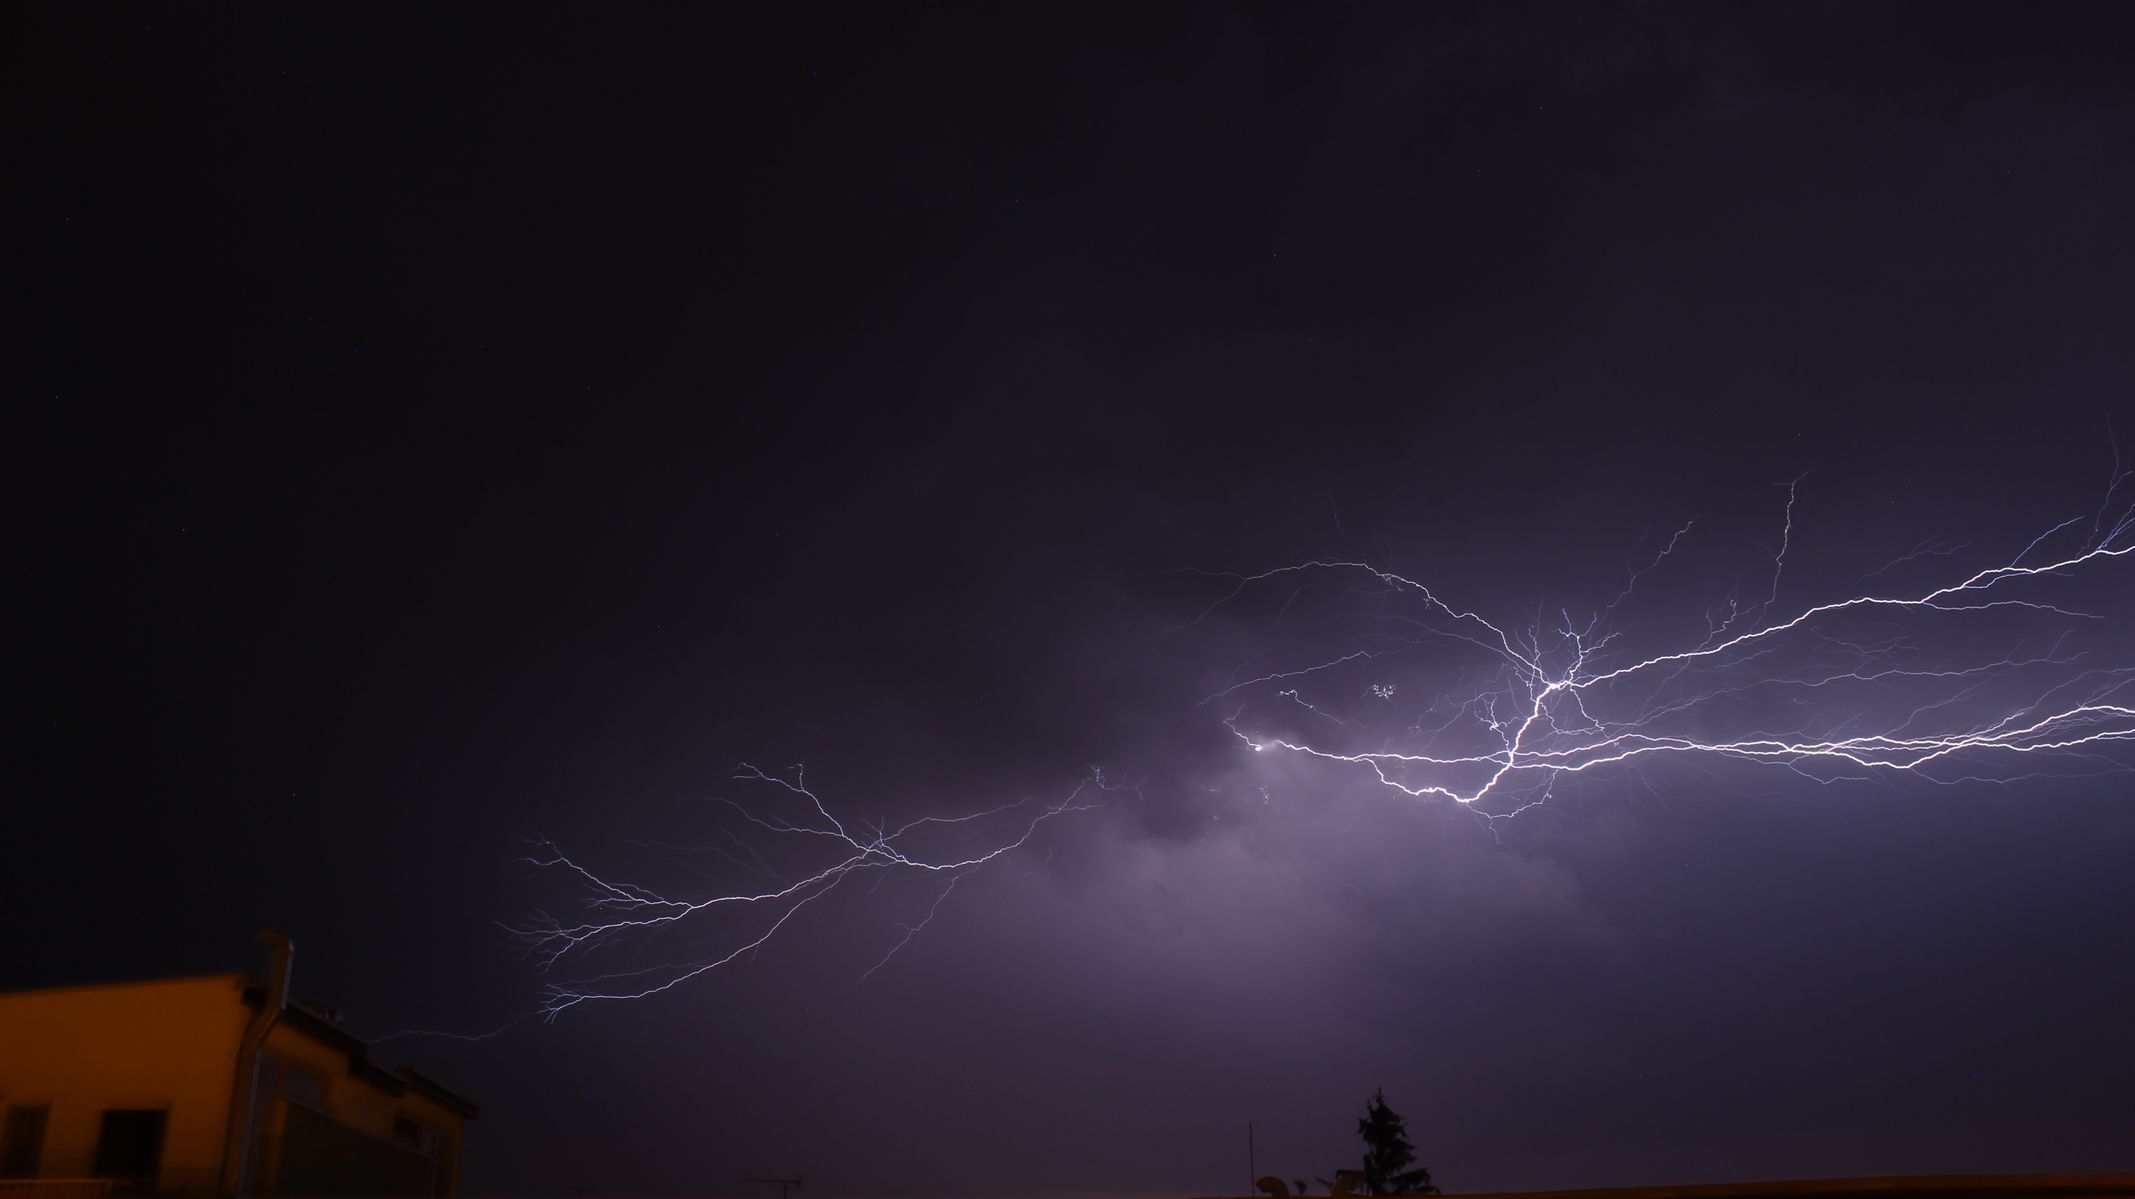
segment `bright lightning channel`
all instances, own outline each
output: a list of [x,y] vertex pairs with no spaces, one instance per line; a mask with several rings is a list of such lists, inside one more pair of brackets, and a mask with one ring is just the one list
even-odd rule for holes
[[[1787,552],[1795,540],[1798,478],[1788,485],[1784,527],[1772,564],[1770,599],[1744,607],[1731,599],[1669,648],[1635,656],[1619,652],[1614,613],[1691,532],[1687,523],[1599,612],[1581,621],[1566,613],[1514,627],[1443,599],[1424,583],[1364,561],[1315,560],[1254,574],[1211,574],[1232,584],[1194,623],[1262,588],[1280,588],[1280,618],[1324,645],[1329,627],[1343,633],[1339,648],[1233,682],[1203,700],[1236,708],[1225,724],[1251,751],[1292,755],[1365,770],[1377,783],[1411,797],[1450,800],[1498,820],[1539,805],[1567,777],[1672,756],[1774,763],[1817,780],[1906,774],[1942,783],[2124,769],[2109,751],[2135,740],[2135,662],[2126,635],[2135,539],[2135,505],[2115,508],[2114,495],[2133,473],[2116,467],[2100,513],[2054,526],[2006,561],[1927,585],[1838,596],[1774,619]],[[1359,585],[1393,601],[1398,611],[1307,613],[1303,594],[1324,580],[1341,583],[1347,604]],[[1397,694],[1427,698],[1375,734],[1340,711],[1339,697],[1361,693],[1385,708]],[[1389,682],[1387,670],[1453,672],[1441,690]],[[1919,548],[1869,578],[1904,563],[1954,556],[1960,547],[1938,544]],[[2082,629],[2102,630],[2108,645],[2083,648]],[[2048,551],[2054,541],[2078,536],[2081,544]],[[2057,594],[2088,587],[2088,601]],[[1983,634],[2000,648],[1977,651]]]
[[[1396,793],[1455,802],[1497,822],[1546,802],[1561,779],[1673,756],[1771,763],[1816,780],[1901,774],[1946,783],[1975,778],[2011,782],[2044,774],[2126,769],[2109,751],[2135,740],[2135,674],[2124,635],[2126,612],[2091,611],[2050,594],[2135,563],[2135,504],[2115,509],[2113,497],[2135,473],[2116,466],[2105,502],[2075,547],[2044,549],[2082,524],[2082,517],[2049,529],[2008,560],[1930,585],[1838,596],[1775,619],[1802,477],[1791,482],[1767,599],[1745,606],[1731,597],[1669,649],[1632,657],[1616,615],[1694,531],[1688,522],[1593,615],[1513,626],[1448,602],[1422,582],[1363,561],[1320,559],[1253,574],[1213,574],[1231,585],[1188,626],[1264,587],[1288,588],[1276,618],[1320,629],[1349,618],[1365,623],[1338,651],[1234,681],[1202,701],[1236,705],[1223,725],[1256,755],[1284,754],[1360,769]],[[1063,800],[1028,800],[960,815],[864,826],[835,814],[798,771],[776,775],[744,764],[735,777],[774,799],[767,807],[720,800],[753,834],[691,847],[639,841],[639,848],[712,856],[754,885],[719,885],[685,896],[614,878],[542,839],[523,861],[577,882],[586,915],[568,922],[540,913],[507,927],[547,978],[535,1014],[550,1020],[581,1003],[648,998],[733,964],[768,944],[809,908],[846,884],[912,879],[938,888],[917,922],[905,923],[869,976],[912,942],[966,877],[1026,845],[1049,820],[1099,806],[1119,787],[1094,771]],[[1400,613],[1306,615],[1306,593],[1325,580],[1361,583],[1409,606]],[[1944,624],[1998,620],[2024,622],[1994,654],[1938,643]],[[679,929],[709,922],[714,946],[638,965]],[[763,839],[823,851],[815,866],[784,874],[755,847]],[[1867,577],[1958,556],[1963,544],[1928,542]],[[2123,629],[2112,649],[2083,648],[2075,632],[2085,626]],[[926,854],[917,845],[961,833],[982,848]],[[2093,591],[2124,608],[2135,587],[2109,577]],[[1392,713],[1399,723],[1378,745],[1358,746]],[[624,968],[599,971],[592,964],[628,954]],[[1343,715],[1344,698],[1364,701],[1364,715]],[[1407,664],[1417,677],[1392,680],[1385,671]]]

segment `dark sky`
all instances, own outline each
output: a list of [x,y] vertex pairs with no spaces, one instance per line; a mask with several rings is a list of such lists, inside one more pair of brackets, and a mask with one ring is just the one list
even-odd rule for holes
[[[2135,436],[2135,87],[2125,6],[1118,6],[15,6],[7,17],[11,435],[19,779],[0,825],[12,922],[0,987],[248,967],[259,926],[294,934],[298,992],[344,1007],[356,1032],[489,1029],[535,1006],[542,980],[497,922],[573,908],[569,881],[516,863],[535,834],[614,875],[696,897],[724,885],[650,842],[705,843],[775,791],[733,781],[736,764],[795,765],[834,811],[887,822],[1069,795],[1092,768],[1132,785],[959,882],[926,930],[869,975],[938,893],[930,879],[869,877],[804,910],[756,955],[643,1001],[588,1003],[473,1045],[410,1037],[386,1045],[480,1100],[465,1176],[478,1193],[752,1193],[747,1176],[802,1171],[809,1195],[1241,1192],[1251,1120],[1262,1170],[1311,1177],[1354,1162],[1363,1101],[1381,1085],[1448,1191],[1868,1173],[2135,1169],[2135,805],[2127,746],[1964,756],[1936,778],[1676,755],[1582,772],[1511,821],[1378,786],[1364,767],[1250,750],[1223,722],[1361,746],[1366,711],[1436,724],[1487,682],[1473,644],[1416,634],[1367,681],[1337,672],[1204,704],[1233,680],[1351,652],[1400,599],[1352,578],[1249,591],[1197,623],[1224,579],[1319,558],[1369,560],[1518,629],[1597,613],[1687,520],[1694,529],[1608,623],[1638,655],[1700,640],[1730,594],[1780,615],[1877,587],[1957,581],[2080,515],[2052,549],[2077,550]],[[1741,671],[1970,664],[2063,650],[2061,685],[2130,702],[2130,558],[2039,582],[2098,620],[2023,611],[1827,622]],[[1731,693],[1681,719],[1868,731],[1920,699],[1897,684],[1876,692]],[[712,953],[748,925],[707,921],[595,963]],[[2026,674],[1917,719],[1974,719],[2040,677]],[[1777,596],[1766,602],[1791,481],[1802,474]]]

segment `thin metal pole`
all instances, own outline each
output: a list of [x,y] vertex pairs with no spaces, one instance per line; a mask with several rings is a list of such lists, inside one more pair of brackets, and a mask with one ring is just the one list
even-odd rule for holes
[[1248,1127],[1249,1176],[1249,1185],[1246,1194],[1253,1195],[1258,1185],[1257,1164],[1255,1153],[1255,1147],[1253,1123],[1249,1120]]

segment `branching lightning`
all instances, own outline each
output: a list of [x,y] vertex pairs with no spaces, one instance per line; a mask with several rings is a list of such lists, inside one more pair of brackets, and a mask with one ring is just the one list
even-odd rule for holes
[[[539,1012],[549,1019],[585,1001],[644,999],[741,960],[764,946],[804,912],[844,885],[866,881],[874,888],[899,877],[929,883],[937,890],[919,920],[897,926],[901,935],[866,974],[871,976],[922,932],[960,881],[1028,843],[1042,825],[1058,816],[1099,806],[1105,793],[1124,789],[1094,771],[1066,798],[1051,802],[1027,800],[961,815],[923,817],[895,826],[864,826],[836,814],[808,785],[798,767],[788,777],[743,765],[735,776],[782,802],[756,809],[729,799],[714,800],[759,837],[783,843],[809,857],[810,865],[784,874],[748,839],[728,832],[720,843],[689,847],[648,842],[641,845],[688,854],[712,854],[752,884],[715,886],[699,894],[677,895],[601,873],[544,839],[522,861],[533,867],[563,874],[581,887],[585,916],[569,922],[541,914],[507,926],[546,978]],[[639,965],[642,955],[672,944],[668,934],[702,928],[714,945]],[[595,970],[589,964],[622,951],[632,955],[619,969]],[[957,832],[977,837],[979,848],[955,848]],[[920,847],[929,841],[950,843],[928,851]]]
[[[1404,796],[1452,801],[1496,823],[1547,802],[1565,780],[1676,759],[1764,764],[1821,782],[1868,777],[2000,781],[2125,769],[2135,734],[2135,657],[2128,633],[2135,563],[2135,505],[2117,497],[2131,476],[2116,463],[2103,508],[2048,529],[2012,556],[1964,572],[1965,542],[1927,540],[1862,578],[1857,590],[1775,614],[1781,597],[1810,587],[1790,566],[1803,475],[1789,483],[1776,547],[1760,550],[1771,571],[1746,604],[1733,591],[1671,642],[1625,620],[1663,591],[1652,580],[1704,526],[1687,521],[1584,618],[1563,610],[1515,624],[1451,602],[1425,583],[1363,560],[1318,559],[1255,574],[1218,574],[1225,590],[1188,625],[1258,602],[1293,637],[1203,699],[1249,751],[1352,769]],[[507,927],[547,979],[535,1014],[550,1019],[584,1002],[652,997],[749,957],[838,891],[911,882],[928,889],[863,979],[909,947],[965,879],[1028,844],[1048,820],[1101,805],[1117,787],[1095,771],[1067,796],[891,825],[839,816],[795,771],[780,775],[744,765],[735,776],[766,803],[714,800],[727,822],[706,844],[631,843],[686,863],[709,884],[684,892],[624,879],[540,839],[523,861],[574,883],[584,910],[576,920],[537,915]]]
[[[1454,801],[1495,820],[1532,808],[1570,777],[1667,758],[1747,761],[1780,766],[1815,779],[1908,775],[1937,782],[2015,779],[2126,768],[2114,751],[2135,742],[2135,664],[2127,629],[2135,561],[2135,507],[2115,498],[2132,473],[2116,465],[2102,509],[2050,528],[2012,557],[1965,574],[1841,595],[1775,616],[1789,549],[1797,542],[1796,503],[1803,478],[1791,482],[1766,598],[1743,606],[1731,597],[1677,642],[1629,651],[1617,614],[1693,531],[1686,523],[1651,560],[1633,568],[1617,595],[1584,620],[1563,611],[1516,626],[1452,603],[1424,583],[1361,560],[1316,560],[1249,575],[1218,575],[1231,585],[1197,621],[1265,590],[1280,622],[1314,650],[1227,683],[1203,702],[1233,709],[1225,724],[1249,749],[1353,767],[1406,796]],[[1862,581],[1945,566],[1964,546],[1926,542]],[[1300,598],[1310,589],[1341,593],[1332,612],[1315,611]],[[1359,693],[1378,699],[1352,717],[1341,705]],[[1386,721],[1395,696],[1417,699]],[[1374,597],[1369,611],[1356,610],[1359,591]]]

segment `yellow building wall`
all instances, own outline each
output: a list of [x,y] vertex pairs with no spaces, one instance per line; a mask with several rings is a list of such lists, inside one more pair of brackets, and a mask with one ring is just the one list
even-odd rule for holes
[[242,1001],[243,977],[226,975],[99,987],[64,988],[0,995],[0,1104],[50,1105],[39,1175],[46,1177],[90,1177],[103,1112],[108,1109],[162,1109],[168,1112],[157,1189],[214,1193],[218,1187],[237,1056],[251,1010]]

